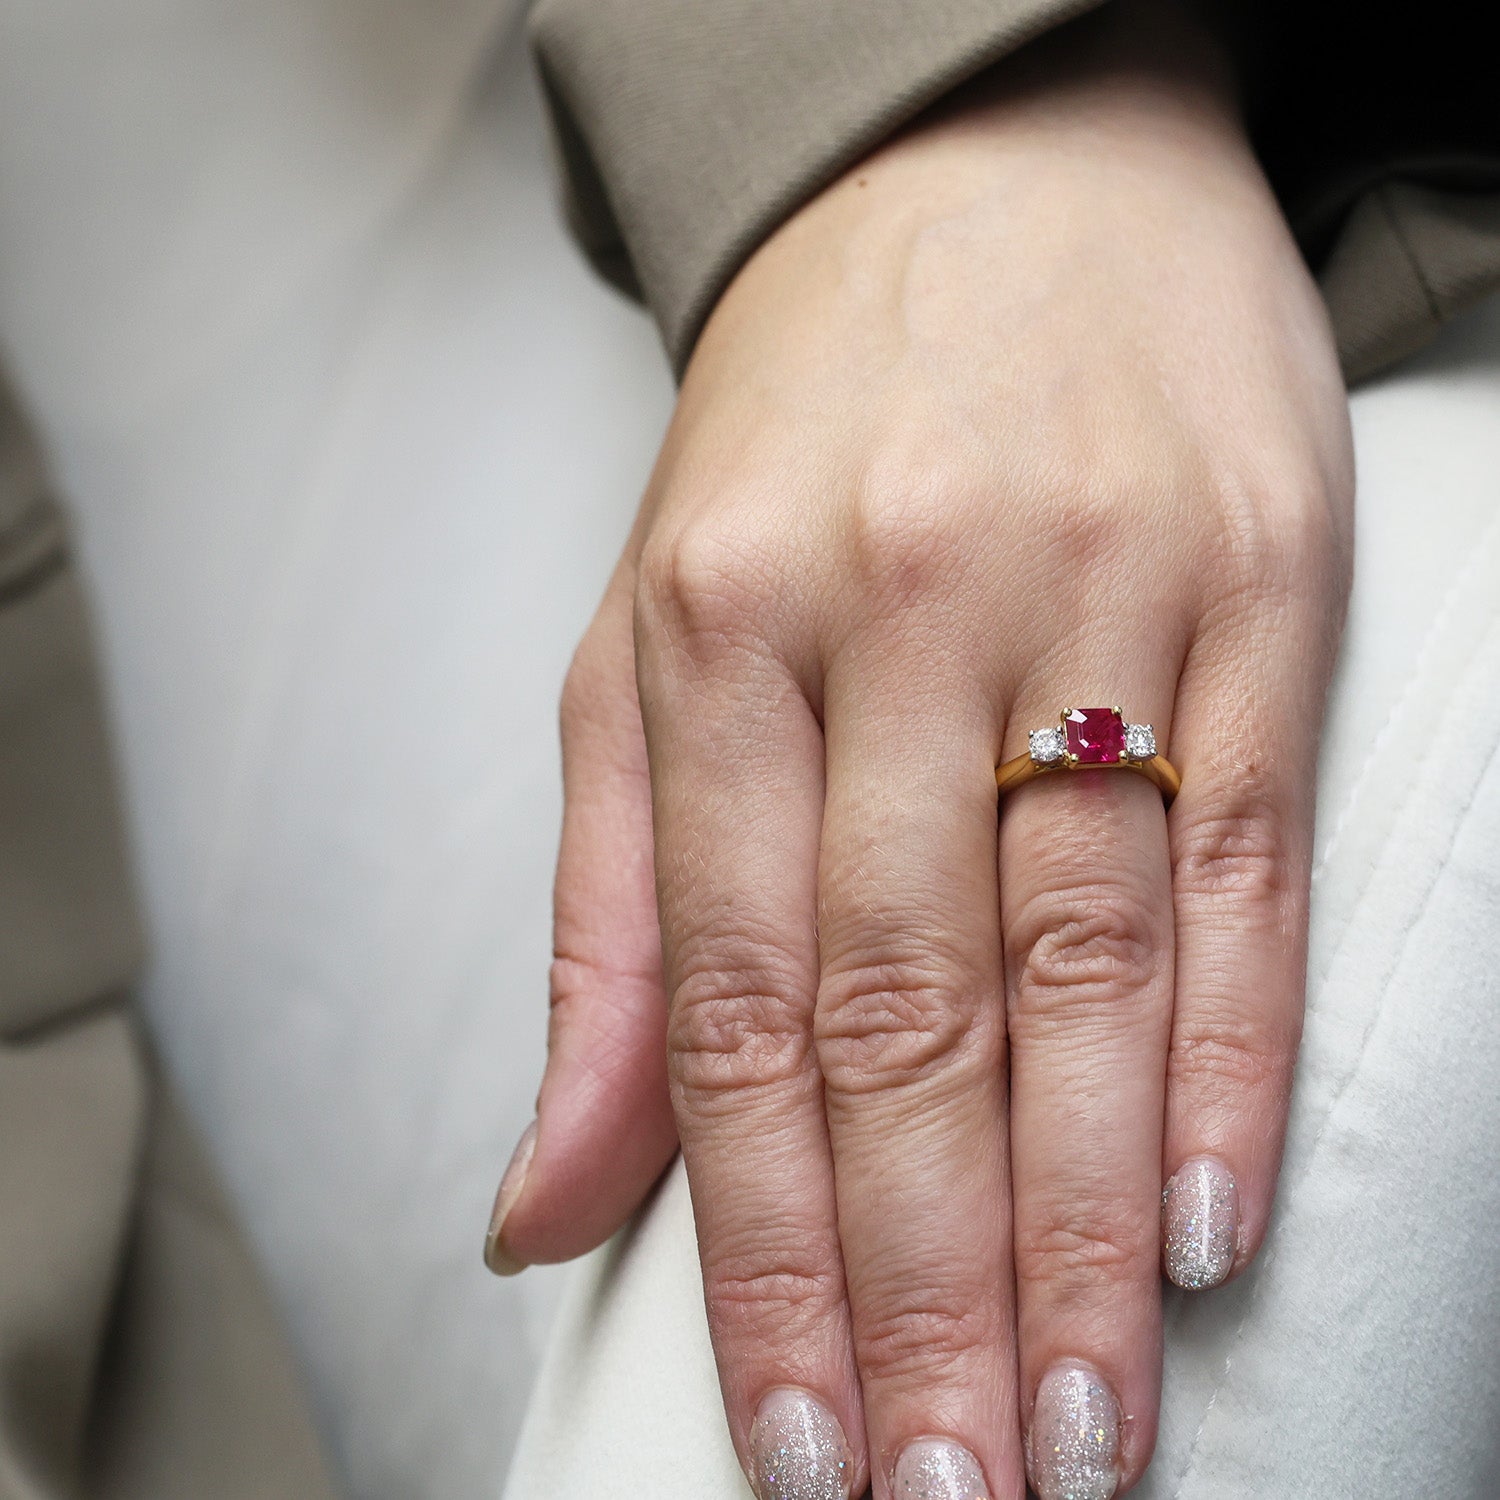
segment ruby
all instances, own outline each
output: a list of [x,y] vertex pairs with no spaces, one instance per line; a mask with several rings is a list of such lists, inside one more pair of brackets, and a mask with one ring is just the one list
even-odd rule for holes
[[1121,760],[1125,746],[1124,724],[1119,714],[1112,708],[1071,709],[1064,718],[1068,753],[1082,764],[1111,764]]

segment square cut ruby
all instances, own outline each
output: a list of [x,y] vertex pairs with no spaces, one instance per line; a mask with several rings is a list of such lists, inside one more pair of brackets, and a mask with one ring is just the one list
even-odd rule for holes
[[1124,724],[1119,714],[1112,708],[1071,709],[1064,718],[1068,752],[1083,764],[1109,764],[1117,762],[1123,757],[1125,742]]

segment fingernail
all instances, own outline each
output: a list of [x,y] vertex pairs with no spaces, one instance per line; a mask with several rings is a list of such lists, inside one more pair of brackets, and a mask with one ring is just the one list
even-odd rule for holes
[[758,1500],[849,1500],[853,1477],[852,1457],[841,1426],[831,1411],[809,1393],[798,1388],[782,1387],[769,1392],[760,1403],[749,1437],[750,1480]]
[[894,1472],[893,1491],[896,1500],[988,1500],[989,1490],[979,1463],[967,1449],[949,1440],[938,1438],[922,1438],[909,1443],[902,1452]]
[[522,1134],[500,1183],[485,1243],[485,1264],[495,1275],[511,1277],[525,1268],[526,1263],[517,1259],[504,1248],[500,1239],[506,1218],[522,1192],[536,1143],[537,1124],[534,1120]]
[[1223,1164],[1212,1157],[1199,1157],[1186,1162],[1172,1177],[1163,1193],[1163,1228],[1164,1264],[1167,1277],[1180,1288],[1205,1290],[1224,1282],[1234,1263],[1237,1247],[1239,1213],[1237,1187],[1233,1176]]
[[1039,1383],[1027,1444],[1028,1472],[1038,1500],[1108,1500],[1116,1491],[1119,1477],[1120,1411],[1115,1396],[1100,1376],[1087,1366],[1069,1364],[1052,1367]]

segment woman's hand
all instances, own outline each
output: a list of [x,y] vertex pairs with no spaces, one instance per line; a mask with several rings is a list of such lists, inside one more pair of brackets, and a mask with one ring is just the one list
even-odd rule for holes
[[[1047,41],[846,176],[787,223],[739,274],[703,333],[636,529],[564,692],[566,815],[558,879],[553,1031],[537,1132],[502,1188],[490,1256],[501,1266],[569,1256],[601,1240],[636,1206],[680,1139],[691,1184],[712,1330],[734,1442],[764,1500],[843,1496],[871,1477],[877,1496],[1021,1496],[1024,1431],[1039,1496],[1104,1497],[1141,1476],[1154,1441],[1159,1381],[1162,1194],[1174,1279],[1209,1286],[1245,1266],[1264,1236],[1301,1017],[1315,745],[1348,582],[1352,484],[1345,401],[1323,311],[1240,130],[1208,44],[1161,7],[1124,3]],[[1145,778],[1105,771],[1044,777],[1007,796],[996,831],[994,768],[1067,705],[1116,704],[1154,729],[1184,779],[1170,816]]]

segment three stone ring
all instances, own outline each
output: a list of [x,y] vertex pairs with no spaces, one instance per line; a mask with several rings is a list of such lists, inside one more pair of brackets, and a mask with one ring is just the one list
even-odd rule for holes
[[1166,758],[1158,753],[1155,732],[1150,724],[1125,722],[1121,708],[1063,708],[1058,727],[1035,728],[1029,735],[1028,752],[1002,763],[996,770],[997,784],[1002,795],[1037,775],[1054,771],[1121,767],[1145,776],[1160,789],[1168,805],[1180,788],[1181,776]]

